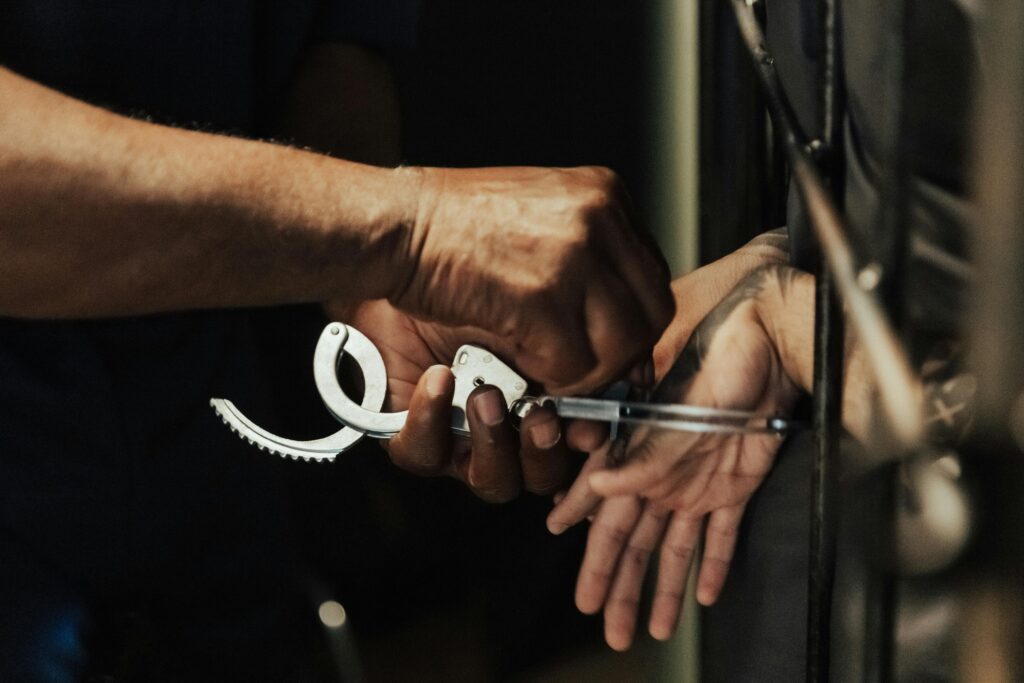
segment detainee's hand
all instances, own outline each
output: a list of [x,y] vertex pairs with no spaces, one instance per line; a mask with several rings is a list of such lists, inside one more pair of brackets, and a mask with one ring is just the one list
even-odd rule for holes
[[373,341],[383,356],[388,375],[388,388],[385,411],[410,410],[403,431],[384,444],[394,464],[418,475],[434,476],[447,475],[463,481],[481,498],[494,503],[510,500],[524,490],[535,493],[550,493],[563,486],[569,470],[569,448],[592,450],[603,437],[603,430],[596,425],[578,422],[564,428],[550,409],[536,409],[524,418],[518,431],[513,428],[500,390],[484,385],[473,392],[466,408],[472,437],[457,437],[450,431],[451,407],[455,379],[449,368],[457,348],[466,343],[482,345],[503,359],[509,358],[514,350],[508,340],[472,327],[453,328],[417,320],[382,300],[364,303],[351,311],[327,308],[330,316],[353,325]]
[[[655,375],[659,381],[667,375],[688,342],[693,331],[710,312],[745,278],[759,268],[784,265],[788,259],[788,246],[785,230],[775,230],[761,234],[736,251],[675,280],[671,285],[675,302],[675,316],[654,349]],[[548,518],[548,529],[557,534],[594,514],[602,498],[590,488],[587,475],[607,465],[604,454],[591,453],[581,474],[554,508]]]
[[587,167],[566,169],[541,168],[423,169],[417,219],[407,248],[408,278],[389,299],[396,307],[420,319],[486,330],[501,342],[508,363],[552,393],[588,393],[623,376],[644,360],[674,314],[668,267],[651,240],[631,227],[628,196],[617,177],[605,168]]
[[[744,507],[769,470],[782,439],[773,435],[695,434],[641,427],[632,434],[625,466],[608,470],[594,457],[563,501],[562,520],[588,513],[594,518],[577,586],[577,606],[587,614],[604,610],[606,639],[616,649],[626,649],[632,642],[643,579],[650,557],[660,545],[659,574],[649,627],[654,638],[669,638],[676,626],[692,555],[703,529],[705,544],[697,591],[698,601],[706,605],[716,601],[727,575]],[[791,288],[796,278],[810,278],[789,268],[770,267],[753,272],[702,321],[656,392],[657,401],[756,411],[762,414],[788,414],[801,390],[789,376],[773,341],[776,331],[769,332],[758,301],[764,290]],[[596,512],[579,505],[579,501],[594,493],[606,497]]]

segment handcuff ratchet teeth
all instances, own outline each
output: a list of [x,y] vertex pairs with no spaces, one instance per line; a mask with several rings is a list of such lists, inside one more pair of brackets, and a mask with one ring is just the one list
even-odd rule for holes
[[[327,409],[344,427],[337,432],[321,439],[303,441],[280,437],[258,426],[227,399],[213,397],[209,403],[226,424],[241,437],[259,448],[288,458],[328,462],[352,447],[365,436],[381,439],[391,438],[401,430],[409,412],[381,412],[387,389],[387,372],[380,352],[368,338],[353,327],[334,321],[325,327],[320,336],[314,354],[313,368],[316,387]],[[451,429],[456,434],[466,437],[470,433],[466,407],[469,396],[475,388],[484,384],[498,387],[509,407],[525,396],[527,382],[488,350],[472,345],[464,345],[456,352],[452,370],[455,380]],[[357,403],[345,394],[338,380],[338,366],[346,354],[359,366],[364,382],[364,393],[361,402]]]

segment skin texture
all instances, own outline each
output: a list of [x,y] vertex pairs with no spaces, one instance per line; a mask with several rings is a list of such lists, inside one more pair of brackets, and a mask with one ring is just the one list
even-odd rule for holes
[[[485,346],[503,359],[513,350],[507,340],[476,328],[452,328],[411,318],[383,300],[361,304],[348,318],[357,328],[363,330],[379,348],[389,371],[387,410],[411,410],[404,430],[385,445],[392,460],[398,467],[423,476],[451,476],[467,484],[480,498],[492,502],[505,502],[525,491],[548,495],[562,486],[568,474],[570,450],[591,451],[605,438],[601,425],[579,422],[563,426],[550,410],[533,410],[515,430],[497,388],[482,386],[471,395],[468,406],[471,439],[453,436],[449,429],[454,381],[449,365],[458,347],[467,342]],[[496,419],[487,419],[486,402],[491,401]]]
[[[772,231],[759,236],[732,254],[677,279],[671,286],[676,300],[676,315],[654,349],[654,374],[660,379],[667,375],[686,345],[693,331],[701,322],[741,281],[758,268],[786,263],[788,256],[786,239],[784,231]],[[602,499],[590,487],[585,474],[605,465],[607,452],[592,452],[581,474],[551,512],[548,519],[548,529],[554,533],[559,533],[592,513]]]
[[[485,330],[504,359],[549,392],[590,392],[643,365],[674,310],[667,267],[648,239],[630,228],[628,198],[616,176],[606,169],[493,168],[489,169],[382,168],[399,160],[397,96],[386,63],[368,51],[345,44],[312,49],[296,74],[280,134],[287,140],[355,160],[348,161],[285,146],[182,130],[126,118],[69,98],[0,68],[0,250],[0,315],[28,318],[93,318],[193,309],[322,301],[345,322],[362,301],[376,301],[401,315],[361,315],[357,326],[381,345],[390,371],[418,348],[421,374],[434,363],[450,363],[452,350]],[[564,472],[564,437],[553,446],[562,456],[541,457],[527,435],[523,442],[504,424],[480,426],[488,441],[471,449],[450,439],[441,378],[408,372],[390,397],[391,409],[411,408],[409,427],[391,446],[392,458],[402,467],[453,472],[488,499],[503,500],[521,489],[548,490]]]
[[[700,435],[645,428],[636,429],[630,444],[628,463],[620,469],[591,474],[588,481],[597,494],[609,496],[593,523],[577,589],[577,601],[585,611],[604,607],[607,640],[618,649],[630,646],[643,578],[649,560],[661,540],[659,573],[649,626],[653,637],[665,639],[674,631],[690,564],[700,536],[704,531],[704,551],[696,595],[702,604],[712,604],[724,583],[745,504],[771,467],[780,439],[772,435]],[[749,276],[705,318],[658,389],[655,400],[751,410],[764,414],[788,414],[800,391],[786,374],[755,303],[768,287],[785,288],[790,269],[760,269]]]
[[[620,183],[605,169],[381,169],[280,146],[176,129],[124,118],[66,97],[0,69],[0,204],[6,208],[0,216],[0,314],[36,318],[113,316],[185,309],[332,300],[359,301],[387,297],[408,314],[453,326],[473,325],[511,339],[515,364],[534,379],[555,390],[590,391],[618,377],[645,356],[673,314],[668,272],[661,258],[629,227]],[[627,338],[618,328],[627,322],[637,334]]]
[[[354,305],[342,299],[325,303],[325,311],[329,319],[349,322],[369,336],[381,352],[390,376],[386,411],[411,410],[405,431],[384,445],[392,461],[403,469],[424,476],[449,476],[460,480],[484,500],[501,503],[523,492],[550,493],[566,482],[570,448],[590,452],[604,439],[604,429],[601,425],[580,423],[563,426],[549,410],[535,411],[515,430],[502,410],[500,423],[491,426],[479,416],[475,405],[486,389],[481,389],[470,399],[469,414],[473,429],[472,439],[454,437],[449,430],[452,378],[449,368],[455,350],[465,342],[486,346],[508,360],[516,351],[506,339],[474,327],[453,327],[412,317],[382,299]],[[297,75],[282,133],[287,139],[345,158],[383,166],[393,165],[400,159],[398,99],[388,64],[371,52],[353,45],[323,45],[308,56]],[[335,95],[324,99],[324,91]]]

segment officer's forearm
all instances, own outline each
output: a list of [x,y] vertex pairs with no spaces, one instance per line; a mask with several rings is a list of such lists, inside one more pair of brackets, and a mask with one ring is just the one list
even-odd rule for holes
[[0,306],[0,315],[31,317],[95,317],[198,308],[387,296],[407,275],[403,256],[417,207],[419,172],[412,169],[377,169],[276,145],[174,129],[127,118],[87,105],[0,69]]

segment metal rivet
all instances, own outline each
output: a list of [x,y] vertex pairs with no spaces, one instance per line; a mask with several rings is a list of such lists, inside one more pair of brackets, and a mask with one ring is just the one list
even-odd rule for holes
[[341,329],[336,326],[332,326],[330,329],[330,333],[333,335],[337,335],[340,334],[340,330]]
[[865,291],[871,291],[875,289],[881,281],[882,275],[882,270],[880,265],[876,263],[870,263],[859,271],[857,275],[857,282],[861,289]]

